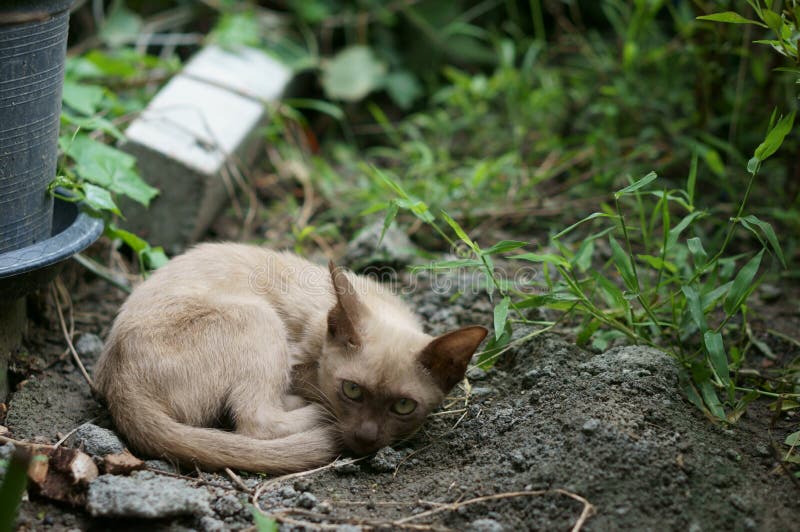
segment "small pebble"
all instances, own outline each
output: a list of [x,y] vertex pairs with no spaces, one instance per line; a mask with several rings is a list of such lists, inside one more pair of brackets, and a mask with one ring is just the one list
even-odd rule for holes
[[591,418],[585,422],[582,427],[582,431],[586,434],[591,434],[597,431],[600,427],[601,421],[595,418]]
[[308,509],[314,508],[317,504],[317,499],[314,495],[309,492],[302,492],[296,500],[296,505],[301,508]]
[[493,519],[485,518],[479,519],[473,521],[469,524],[467,529],[472,532],[501,532],[505,529],[499,522]]
[[103,350],[104,345],[102,340],[97,335],[89,333],[86,333],[81,335],[75,345],[76,350],[80,356],[94,359],[100,356]]

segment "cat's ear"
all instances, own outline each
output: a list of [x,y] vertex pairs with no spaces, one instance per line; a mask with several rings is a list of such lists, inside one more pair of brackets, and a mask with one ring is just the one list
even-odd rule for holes
[[470,326],[450,332],[436,338],[428,344],[419,356],[419,361],[431,374],[442,390],[446,393],[463,378],[468,364],[473,354],[488,333],[487,329],[481,326]]
[[358,330],[358,324],[363,317],[365,310],[354,289],[343,271],[330,260],[329,267],[333,289],[336,297],[336,305],[329,311],[327,319],[328,334],[330,339],[339,343],[348,348],[358,348],[361,344],[361,339]]

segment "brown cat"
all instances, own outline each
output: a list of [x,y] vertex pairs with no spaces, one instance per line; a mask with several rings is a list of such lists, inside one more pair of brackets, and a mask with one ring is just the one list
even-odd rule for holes
[[204,244],[169,262],[134,290],[120,310],[96,368],[96,388],[105,398],[117,427],[135,449],[148,454],[212,468],[226,467],[272,473],[302,470],[328,462],[345,449],[364,455],[415,432],[429,413],[464,375],[469,359],[488,332],[481,326],[468,327],[434,338],[423,332],[417,319],[404,303],[380,284],[330,265],[328,270],[289,253],[238,244]]

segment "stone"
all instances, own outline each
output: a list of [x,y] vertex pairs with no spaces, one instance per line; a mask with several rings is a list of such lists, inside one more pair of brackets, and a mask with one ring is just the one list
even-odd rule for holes
[[[383,221],[381,220],[362,229],[349,243],[344,258],[344,262],[351,265],[354,269],[369,274],[371,269],[380,267],[401,268],[414,263],[417,257],[417,247],[413,244],[404,231],[397,228],[395,224],[391,224],[380,241],[380,237],[383,230]],[[387,281],[392,279],[381,279]]]
[[241,512],[244,507],[243,506],[237,497],[231,494],[224,494],[216,499],[212,504],[213,509],[220,517],[228,517],[233,516]]
[[316,497],[312,493],[308,492],[302,492],[297,498],[295,502],[296,506],[306,509],[311,509],[315,507],[318,501]]
[[164,86],[126,131],[127,141],[120,147],[137,158],[137,166],[144,180],[161,191],[148,208],[130,201],[123,202],[121,207],[126,216],[125,228],[165,248],[170,253],[177,253],[201,237],[225,203],[234,185],[236,168],[250,165],[263,147],[263,136],[258,132],[268,119],[264,102],[274,101],[281,96],[291,78],[291,69],[259,50],[243,47],[231,49],[211,45],[203,49],[191,59],[184,69]]
[[124,518],[147,518],[154,519],[186,515],[203,515],[211,513],[209,503],[210,495],[205,489],[193,487],[185,480],[160,476],[146,471],[135,473],[128,477],[108,475],[101,475],[89,485],[86,509],[93,517]]
[[96,456],[104,456],[110,454],[117,454],[121,453],[125,450],[125,446],[115,433],[111,430],[100,427],[91,423],[86,423],[78,428],[75,434],[75,445],[82,445],[86,453]]
[[78,354],[82,357],[86,357],[95,360],[99,357],[103,350],[104,346],[102,339],[94,334],[86,333],[81,335],[75,344],[75,348]]
[[339,459],[334,462],[332,468],[333,472],[340,475],[346,475],[353,474],[357,473],[360,469],[357,464],[352,459],[345,458]]
[[487,518],[483,518],[472,521],[468,526],[468,530],[471,532],[502,532],[504,529],[503,525],[497,521],[493,519]]
[[595,433],[599,429],[601,424],[600,420],[595,418],[591,418],[585,422],[582,427],[582,431],[586,434],[591,434]]
[[390,447],[384,447],[377,452],[370,460],[370,466],[379,471],[386,472],[394,472],[405,456],[405,454],[397,451]]

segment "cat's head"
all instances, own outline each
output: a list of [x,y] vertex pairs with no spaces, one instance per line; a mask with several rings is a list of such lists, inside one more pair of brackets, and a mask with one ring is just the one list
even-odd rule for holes
[[488,331],[480,326],[466,327],[434,338],[426,334],[394,305],[378,301],[364,301],[353,288],[345,273],[331,264],[330,270],[337,301],[327,317],[327,331],[317,377],[317,386],[327,399],[328,406],[336,416],[344,445],[355,454],[367,454],[413,434],[454,385],[462,380],[469,361]]

